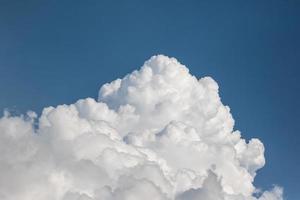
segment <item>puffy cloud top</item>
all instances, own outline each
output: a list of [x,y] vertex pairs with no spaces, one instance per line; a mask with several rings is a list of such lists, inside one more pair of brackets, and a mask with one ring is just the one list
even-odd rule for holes
[[222,104],[218,91],[218,85],[210,76],[198,79],[190,74],[188,69],[174,58],[158,55],[147,60],[139,71],[135,71],[121,79],[116,80],[101,87],[97,101],[91,98],[79,100],[73,104],[45,108],[39,118],[32,112],[24,116],[12,116],[7,112],[0,120],[0,199],[9,200],[127,200],[262,200],[282,200],[282,188],[276,186],[270,191],[258,192],[253,183],[257,170],[265,166],[264,145],[257,139],[253,139],[248,142],[241,138],[240,131],[233,131],[234,123],[229,107]]

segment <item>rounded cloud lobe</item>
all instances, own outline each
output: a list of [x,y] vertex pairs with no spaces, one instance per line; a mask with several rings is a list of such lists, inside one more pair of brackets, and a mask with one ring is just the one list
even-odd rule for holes
[[152,57],[144,63],[140,70],[102,86],[97,100],[90,98],[78,100],[75,104],[45,108],[39,118],[32,112],[16,117],[6,113],[0,120],[0,199],[9,200],[30,200],[34,199],[51,200],[199,200],[282,200],[282,188],[275,186],[271,191],[259,192],[253,185],[257,170],[263,167],[265,163],[263,143],[257,139],[252,139],[248,142],[242,139],[239,131],[233,131],[234,123],[229,107],[222,104],[218,91],[218,85],[210,76],[198,79],[190,74],[188,69],[174,58],[159,55]]

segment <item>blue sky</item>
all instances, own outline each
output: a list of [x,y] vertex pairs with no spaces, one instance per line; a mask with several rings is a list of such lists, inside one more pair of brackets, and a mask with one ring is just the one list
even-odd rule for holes
[[98,1],[94,0],[82,1],[31,1],[1,0],[0,8],[0,110],[7,108],[18,114],[31,110],[40,113],[42,108],[46,106],[71,103],[80,98],[96,97],[99,88],[102,84],[123,76],[142,65],[144,61],[154,54],[163,54],[175,57],[190,68],[191,73],[199,77],[210,75],[219,83],[223,103],[229,105],[236,122],[236,129],[242,130],[242,135],[246,138],[259,137],[266,147],[266,166],[258,172],[255,185],[267,189],[276,184],[283,186],[287,199],[299,199],[299,190],[300,139],[298,128],[300,120],[300,107],[299,103],[300,91],[299,76],[300,68],[300,3],[295,0],[251,1],[161,1]]

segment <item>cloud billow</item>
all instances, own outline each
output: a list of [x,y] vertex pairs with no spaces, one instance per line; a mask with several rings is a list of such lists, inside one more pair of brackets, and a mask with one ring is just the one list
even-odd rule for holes
[[0,120],[0,200],[30,200],[34,199],[47,200],[152,200],[282,200],[282,187],[275,186],[271,191],[259,192],[253,183],[257,170],[263,167],[265,163],[263,143],[257,139],[252,139],[248,142],[242,139],[239,131],[234,130],[234,120],[231,115],[229,107],[222,104],[218,91],[218,85],[210,76],[198,79],[190,74],[188,69],[174,58],[159,55],[152,57],[144,63],[140,70],[102,86],[97,100],[90,98],[78,100],[75,104],[45,108],[39,118],[32,111],[23,116],[12,116],[7,112]]

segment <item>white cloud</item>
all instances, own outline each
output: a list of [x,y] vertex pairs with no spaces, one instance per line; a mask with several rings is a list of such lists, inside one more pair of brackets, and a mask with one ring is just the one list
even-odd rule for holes
[[[30,200],[34,199],[47,200],[151,200],[191,200],[195,199],[212,200],[278,200],[282,199],[282,188],[276,186],[273,190],[264,192],[259,198],[254,197],[255,188],[253,182],[257,170],[265,166],[264,145],[257,139],[253,139],[248,143],[241,138],[240,131],[233,131],[234,123],[229,107],[222,104],[219,96],[217,83],[210,77],[198,79],[190,74],[188,69],[174,58],[158,55],[145,62],[141,69],[101,87],[97,101],[90,98],[80,100],[73,104],[45,108],[41,116],[37,119],[34,113],[30,112],[25,116],[14,117],[6,113],[0,120],[0,200]],[[36,119],[39,127],[34,129]]]

